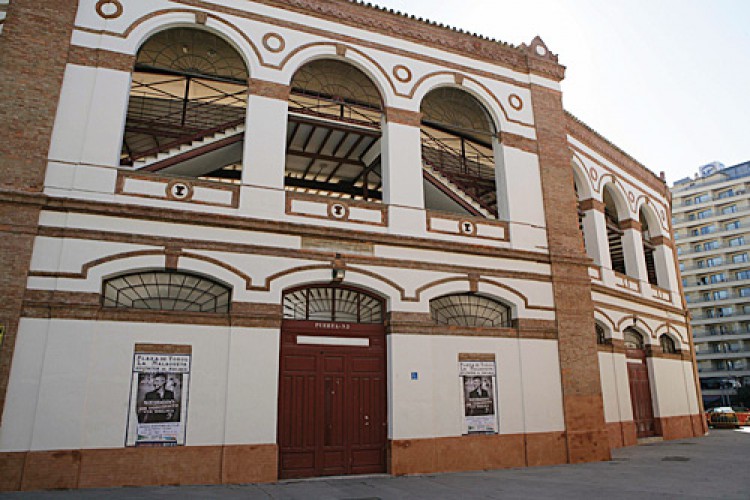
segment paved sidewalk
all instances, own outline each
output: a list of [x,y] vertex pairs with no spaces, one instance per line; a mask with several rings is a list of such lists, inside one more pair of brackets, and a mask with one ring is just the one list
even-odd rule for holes
[[57,500],[77,498],[92,499],[197,499],[201,498],[374,500],[379,499],[485,499],[489,498],[526,499],[546,498],[553,499],[644,499],[693,498],[750,499],[750,427],[739,430],[714,430],[705,438],[656,443],[616,450],[612,462],[463,473],[440,474],[400,477],[380,476],[318,479],[257,485],[157,487],[0,494],[0,499],[52,499]]

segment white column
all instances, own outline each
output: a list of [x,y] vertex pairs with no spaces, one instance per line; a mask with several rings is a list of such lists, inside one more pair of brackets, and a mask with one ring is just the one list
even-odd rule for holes
[[624,230],[622,238],[623,249],[626,269],[629,276],[648,283],[648,278],[643,247],[642,235],[640,229],[636,228],[629,228]]
[[672,248],[665,244],[660,244],[655,246],[654,253],[654,258],[658,282],[660,287],[676,292],[679,290],[676,267]]
[[427,226],[425,221],[420,127],[416,124],[405,124],[393,120],[383,121],[383,133],[381,142],[382,148],[381,153],[383,184],[383,202],[389,205],[389,228],[392,233],[405,234],[422,234]]
[[130,89],[131,76],[130,72],[68,64],[65,71],[63,83],[50,145],[49,158],[53,161],[115,167],[119,165],[119,161]]
[[584,237],[587,255],[593,260],[596,265],[609,269],[612,268],[608,242],[605,215],[602,211],[593,208],[584,212],[583,225]]
[[259,95],[249,95],[248,102],[243,157],[241,210],[254,216],[261,215],[274,218],[283,216],[285,204],[284,186],[288,101]]

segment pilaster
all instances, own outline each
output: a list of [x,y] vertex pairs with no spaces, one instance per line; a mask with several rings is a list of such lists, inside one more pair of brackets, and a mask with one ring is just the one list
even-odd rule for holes
[[577,201],[575,196],[571,153],[567,141],[561,92],[532,83],[531,93],[536,129],[547,232],[551,262],[552,280],[555,304],[568,459],[570,463],[604,460],[610,459],[610,446],[605,424],[594,321],[594,309],[587,260],[583,252],[578,228]]
[[0,270],[0,289],[3,293],[0,303],[0,322],[7,328],[0,352],[0,412],[4,409],[7,386],[11,367],[21,309],[39,216],[41,195],[43,188],[54,118],[56,113],[78,3],[67,0],[50,0],[43,2],[31,0],[13,0],[9,6],[0,41],[0,86],[3,90],[3,97],[0,101],[0,120],[7,140],[0,141]]

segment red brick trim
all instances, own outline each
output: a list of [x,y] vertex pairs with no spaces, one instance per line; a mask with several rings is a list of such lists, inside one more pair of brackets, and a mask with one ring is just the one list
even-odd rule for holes
[[538,147],[537,143],[534,139],[530,139],[523,136],[507,132],[501,132],[500,137],[501,143],[505,146],[514,148],[533,154],[538,154]]
[[[174,208],[162,208],[91,201],[48,197],[43,208],[47,210],[65,212],[75,212],[121,218],[148,220],[154,220],[162,222],[245,230],[250,231],[254,230],[299,236],[322,237],[356,242],[365,240],[376,244],[385,244],[401,247],[446,251],[453,253],[465,253],[475,256],[489,256],[495,258],[506,258],[543,263],[549,263],[549,257],[545,253],[494,247],[477,244],[463,243],[358,231],[339,228],[328,228],[294,223],[255,219],[218,214],[202,213],[197,218],[195,212],[181,210]],[[0,203],[4,202],[4,193],[0,191]]]
[[635,423],[632,421],[624,421],[622,422],[608,422],[606,426],[609,438],[610,445],[611,449],[637,445],[637,435]]
[[668,195],[668,189],[665,182],[660,179],[649,169],[613,144],[570,113],[566,111],[565,118],[566,128],[569,134],[588,146],[601,155],[627,171],[628,173],[666,198]]
[[591,210],[595,210],[599,212],[604,213],[605,209],[605,204],[601,201],[591,198],[579,201],[578,206],[580,210],[585,211]]
[[93,67],[99,67],[131,73],[135,64],[135,56],[118,52],[111,51],[104,49],[94,49],[87,47],[72,45],[68,54],[68,63],[82,66]]
[[386,107],[386,118],[388,122],[392,122],[414,127],[421,127],[422,113],[393,107]]
[[248,91],[250,95],[260,96],[284,101],[288,101],[291,88],[289,85],[285,85],[273,82],[256,79],[250,79],[248,82]]
[[275,444],[250,445],[155,447],[142,447],[16,452],[0,453],[0,491],[27,491],[49,489],[69,489],[159,485],[224,484],[270,482],[278,480],[277,463],[278,452]]
[[391,474],[396,475],[467,471],[568,463],[568,455],[564,431],[522,434],[504,434],[473,436],[472,435],[440,438],[394,440],[390,442],[388,451]]
[[703,426],[705,421],[705,417],[699,413],[694,415],[689,415],[666,417],[657,417],[657,428],[664,440],[669,440],[682,439],[701,436],[705,434]]
[[432,319],[430,313],[416,313],[390,312],[386,322],[386,331],[390,334],[426,335],[509,338],[553,340],[557,338],[556,323],[552,320],[537,320],[520,318],[513,321],[513,326],[505,328],[478,328],[436,325]]
[[619,228],[623,230],[634,229],[638,231],[642,231],[642,227],[640,222],[636,220],[632,219],[625,219],[619,221]]

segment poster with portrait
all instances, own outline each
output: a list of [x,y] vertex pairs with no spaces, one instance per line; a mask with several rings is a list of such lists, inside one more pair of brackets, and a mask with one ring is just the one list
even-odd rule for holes
[[191,358],[190,354],[136,352],[134,356],[127,438],[127,446],[171,446],[184,445],[185,439],[188,393]]
[[498,432],[498,421],[496,379],[496,368],[494,360],[459,360],[459,373],[462,389],[464,434],[485,434]]

